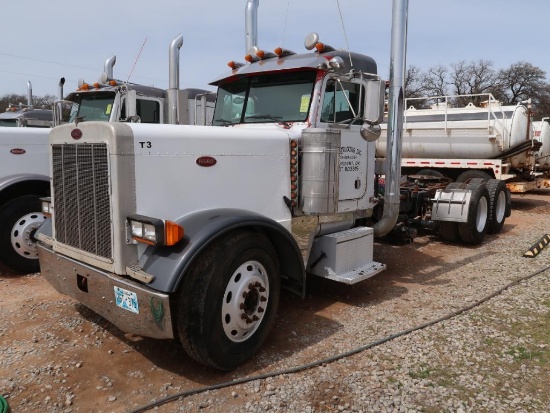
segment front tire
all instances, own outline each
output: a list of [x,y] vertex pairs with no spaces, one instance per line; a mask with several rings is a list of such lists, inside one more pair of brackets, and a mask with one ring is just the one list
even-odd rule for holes
[[256,353],[267,336],[274,321],[280,294],[280,278],[276,253],[272,245],[264,235],[248,231],[238,231],[225,236],[208,247],[194,263],[185,275],[179,291],[177,314],[177,330],[182,345],[190,357],[202,364],[223,371],[232,370]]
[[39,272],[39,267],[38,254],[34,234],[46,218],[41,211],[41,203],[38,195],[26,195],[14,199],[3,205],[0,209],[0,267],[4,266],[9,270],[18,273],[25,274]]

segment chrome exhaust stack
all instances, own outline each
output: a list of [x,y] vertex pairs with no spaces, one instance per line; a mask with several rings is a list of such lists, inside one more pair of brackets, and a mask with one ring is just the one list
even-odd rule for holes
[[178,102],[179,80],[179,51],[183,44],[183,35],[180,35],[171,42],[169,50],[169,88],[167,91],[168,119],[168,124],[179,124],[179,107]]
[[249,52],[251,48],[258,45],[258,40],[257,35],[258,31],[257,16],[257,12],[259,5],[259,0],[247,0],[245,11],[245,43],[246,47],[245,54]]
[[117,56],[113,55],[105,61],[104,68],[104,72],[107,75],[108,79],[114,79],[114,73],[113,68],[116,62],[116,57]]
[[401,155],[403,128],[404,102],[404,89],[406,65],[407,22],[408,14],[408,0],[393,0],[392,13],[392,28],[391,43],[389,99],[388,128],[388,137],[385,170],[385,183],[383,216],[374,226],[374,235],[379,238],[389,233],[394,227],[398,219],[400,200]]
[[32,109],[33,107],[32,90],[32,86],[30,81],[27,81],[27,105],[29,109]]
[[65,79],[66,78],[62,77],[59,82],[58,85],[58,94],[59,100],[63,100],[64,93],[63,86],[64,88]]

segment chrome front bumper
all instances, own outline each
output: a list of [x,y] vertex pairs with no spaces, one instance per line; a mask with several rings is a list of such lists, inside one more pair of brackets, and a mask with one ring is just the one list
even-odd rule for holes
[[50,247],[42,243],[37,242],[41,272],[42,276],[59,292],[73,298],[114,324],[125,333],[161,339],[170,339],[174,336],[168,295],[148,288],[140,284],[111,273],[104,272],[54,252]]

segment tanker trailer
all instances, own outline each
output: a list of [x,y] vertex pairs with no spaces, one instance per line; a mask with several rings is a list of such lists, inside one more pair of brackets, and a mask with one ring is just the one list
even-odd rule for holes
[[537,166],[536,164],[537,171],[542,172],[548,175],[550,168],[550,117],[544,117],[541,121],[535,122],[535,138],[542,144],[537,154],[536,158]]
[[[533,137],[533,128],[530,121],[530,106],[522,103],[510,106],[503,105],[490,94],[441,96],[431,98],[411,98],[406,100],[402,153],[402,175],[421,174],[444,176],[459,182],[463,182],[471,178],[494,178],[506,180],[514,179],[529,180],[534,169],[536,151],[540,145]],[[386,124],[382,124],[382,134],[376,144],[377,158],[386,158]],[[469,102],[459,106],[457,102]],[[478,106],[472,102],[481,102]]]

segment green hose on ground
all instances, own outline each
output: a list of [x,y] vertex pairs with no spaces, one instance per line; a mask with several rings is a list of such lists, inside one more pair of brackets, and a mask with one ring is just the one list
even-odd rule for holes
[[7,401],[1,396],[0,397],[0,413],[9,413],[10,409]]

